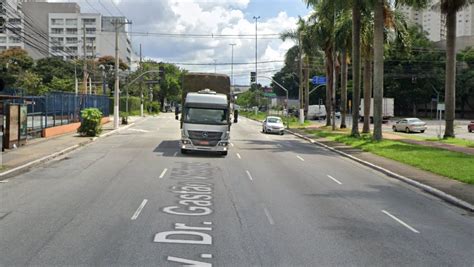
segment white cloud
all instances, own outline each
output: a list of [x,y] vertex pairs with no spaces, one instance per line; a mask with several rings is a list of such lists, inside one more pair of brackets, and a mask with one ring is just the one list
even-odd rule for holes
[[[229,63],[231,59],[231,50],[230,43],[236,43],[234,50],[234,62],[242,63],[255,61],[255,40],[253,36],[255,29],[254,20],[246,16],[250,0],[120,0],[113,0],[117,5],[133,22],[132,31],[144,32],[186,34],[249,35],[241,38],[170,38],[158,37],[151,34],[147,36],[133,36],[134,45],[143,44],[144,55],[150,58],[171,62],[215,63]],[[276,36],[272,36],[272,40],[263,34],[277,34],[296,27],[297,17],[289,17],[286,12],[281,12],[274,16],[261,18],[258,22],[258,33],[263,35],[258,40],[258,61],[282,61],[287,50],[293,45],[292,41],[283,42]],[[254,70],[254,64],[248,65],[235,65],[234,70],[237,83],[248,83],[249,72]],[[271,75],[282,67],[282,62],[259,64],[259,69],[267,74]],[[193,71],[214,71],[214,66],[182,66]],[[230,66],[217,66],[217,71],[230,74]],[[80,2],[83,9],[89,9],[86,2]]]

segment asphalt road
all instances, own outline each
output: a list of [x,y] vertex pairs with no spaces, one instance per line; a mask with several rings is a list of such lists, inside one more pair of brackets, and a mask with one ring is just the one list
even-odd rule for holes
[[0,184],[0,266],[7,266],[176,266],[190,264],[201,266],[401,266],[474,266],[474,216],[400,182],[289,135],[282,136],[261,134],[259,123],[245,119],[232,126],[232,146],[227,157],[199,154],[181,155],[178,151],[179,125],[170,113],[146,119],[126,130],[98,141],[64,158],[38,168]]

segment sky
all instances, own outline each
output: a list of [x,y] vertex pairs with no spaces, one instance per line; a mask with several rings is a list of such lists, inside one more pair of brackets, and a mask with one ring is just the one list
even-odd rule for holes
[[[294,29],[299,16],[305,16],[310,12],[302,0],[88,0],[66,1],[61,2],[79,2],[82,12],[99,12],[105,15],[124,15],[133,22],[130,28],[133,45],[138,54],[139,43],[142,45],[142,53],[144,58],[173,63],[204,64],[209,65],[178,65],[191,71],[212,72],[231,74],[232,50],[231,44],[235,44],[233,60],[234,64],[234,84],[249,84],[250,74],[255,68],[255,23],[254,16],[261,16],[257,23],[258,29],[257,56],[259,75],[271,76],[283,66],[283,62],[286,51],[295,44],[290,40],[283,42],[278,37],[279,33]],[[156,34],[179,34],[172,37]],[[269,80],[261,79],[260,83],[269,84]]]

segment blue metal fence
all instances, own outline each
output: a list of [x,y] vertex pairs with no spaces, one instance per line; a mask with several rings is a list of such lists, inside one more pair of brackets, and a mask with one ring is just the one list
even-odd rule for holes
[[56,92],[43,96],[22,96],[16,99],[7,100],[7,102],[16,103],[26,103],[28,110],[28,137],[32,138],[41,136],[42,129],[46,128],[78,122],[80,121],[80,113],[83,109],[90,108],[98,108],[106,117],[110,115],[109,108],[109,99],[107,96],[78,94],[61,92]]

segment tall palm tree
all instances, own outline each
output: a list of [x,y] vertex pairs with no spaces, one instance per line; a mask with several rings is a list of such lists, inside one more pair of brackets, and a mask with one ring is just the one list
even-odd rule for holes
[[[384,61],[384,26],[390,18],[387,12],[392,1],[384,0],[375,0],[374,5],[374,84],[373,92],[374,96],[374,133],[373,138],[377,141],[382,140],[382,120],[383,98]],[[399,0],[394,2],[397,5],[404,5],[419,8],[426,6],[429,0]],[[452,0],[442,0],[450,2]],[[468,2],[473,0],[464,0]]]
[[372,93],[372,80],[373,74],[372,70],[373,52],[373,35],[374,21],[373,14],[365,14],[362,25],[362,33],[361,42],[362,46],[361,51],[364,63],[363,81],[364,87],[363,93],[364,105],[364,109],[363,111],[364,117],[362,133],[370,133],[370,113]]
[[352,62],[353,84],[352,119],[352,126],[351,135],[355,137],[359,137],[359,129],[358,124],[359,118],[360,96],[361,60],[361,16],[362,0],[353,0],[352,5],[352,17],[353,21],[352,36]]
[[347,83],[348,75],[347,70],[348,70],[349,50],[351,49],[352,39],[352,18],[350,10],[346,9],[347,10],[343,10],[337,19],[336,24],[336,42],[337,48],[340,52],[341,70],[341,121],[340,128],[346,128],[347,102]]
[[474,0],[441,0],[439,4],[441,9],[442,13],[446,15],[447,41],[446,39],[446,73],[445,96],[445,124],[446,122],[445,129],[444,138],[454,137],[455,101],[456,97],[456,50],[455,52],[456,44],[456,18],[457,12],[467,5],[474,3]]

